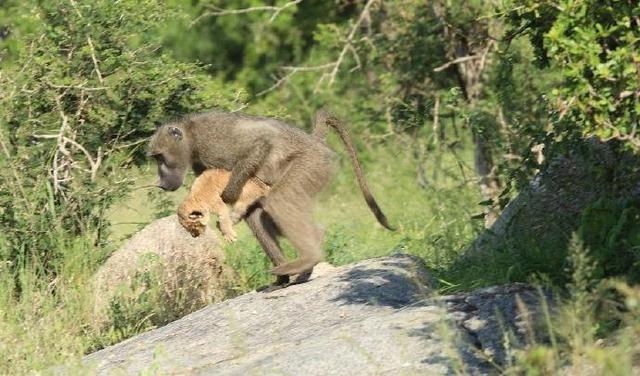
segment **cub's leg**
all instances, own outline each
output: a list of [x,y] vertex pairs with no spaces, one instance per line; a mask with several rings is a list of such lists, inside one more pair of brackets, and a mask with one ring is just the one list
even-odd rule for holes
[[256,201],[268,194],[270,187],[257,178],[251,178],[245,185],[238,200],[233,206],[230,215],[231,221],[235,224],[245,217],[248,210]]
[[218,216],[218,226],[224,237],[226,241],[233,242],[237,240],[237,234],[233,228],[234,223],[231,218],[229,209],[219,196],[218,195],[211,206],[215,206],[215,208],[211,210]]

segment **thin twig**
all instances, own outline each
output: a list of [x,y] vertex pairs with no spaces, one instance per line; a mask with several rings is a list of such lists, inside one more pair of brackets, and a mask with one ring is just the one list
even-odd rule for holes
[[27,196],[25,191],[21,180],[17,170],[14,164],[8,149],[4,141],[4,136],[2,132],[2,128],[0,126],[0,146],[7,159],[7,162],[11,168],[12,173],[19,191],[26,205],[30,206],[31,201],[27,199]]
[[[98,169],[100,165],[103,154],[101,149],[99,146],[96,158],[91,155],[84,146],[69,137],[57,135],[42,135],[36,134],[32,137],[43,139],[60,139],[64,143],[68,143],[80,150],[86,157],[90,165],[91,179],[95,181],[95,176]],[[65,155],[69,155],[68,149],[64,148],[60,151]],[[143,142],[144,140],[134,143],[134,144]],[[126,146],[132,146],[130,144]]]
[[330,68],[334,66],[335,62],[326,64],[314,66],[302,66],[298,67],[292,66],[286,66],[281,68],[281,69],[289,72],[283,76],[276,81],[273,85],[266,89],[256,94],[257,97],[262,96],[278,88],[284,84],[295,74],[299,72],[304,72],[325,70]]
[[434,72],[440,72],[448,68],[453,65],[459,64],[464,62],[481,58],[481,56],[475,55],[468,55],[470,56],[465,56],[457,58],[442,65],[433,69]]
[[[64,180],[66,181],[68,177],[68,173],[70,166],[73,162],[70,156],[63,139],[64,134],[68,127],[68,118],[64,112],[61,101],[61,97],[65,95],[66,91],[59,95],[55,99],[61,118],[62,123],[58,133],[55,137],[57,140],[56,152],[52,162],[52,170],[54,189],[56,193],[60,191],[60,184],[61,180],[58,176],[58,170],[61,168],[65,168],[64,172],[66,176]],[[60,153],[67,157],[67,161],[63,162],[62,166],[58,166],[58,162]]]
[[349,50],[352,54],[353,57],[356,62],[356,66],[355,66],[349,70],[350,74],[352,72],[354,72],[362,68],[362,64],[359,56],[357,52],[353,46],[351,45],[349,45]]
[[76,90],[93,91],[100,91],[109,89],[110,88],[106,86],[102,87],[86,87],[82,86],[87,82],[84,83],[79,85],[62,85],[50,83],[47,84],[53,88],[60,89],[72,89]]
[[256,96],[262,96],[281,87],[289,81],[291,77],[300,72],[321,71],[331,70],[322,74],[318,80],[315,87],[314,92],[318,91],[322,83],[328,80],[328,86],[332,86],[347,53],[351,52],[357,65],[351,69],[350,72],[360,69],[362,65],[359,57],[352,43],[355,36],[363,21],[369,17],[369,13],[371,6],[378,0],[368,0],[357,20],[351,28],[343,46],[336,60],[332,62],[315,66],[288,66],[280,68],[288,72],[277,80],[272,86],[256,94]]
[[349,50],[349,48],[354,37],[364,19],[369,16],[369,10],[372,5],[376,0],[368,0],[366,4],[356,22],[351,29],[350,33],[347,37],[345,44],[339,55],[337,60],[336,60],[334,68],[330,74],[329,79],[328,86],[332,85],[334,81],[344,57]]
[[97,77],[101,84],[104,84],[104,80],[98,65],[98,61],[96,57],[96,51],[93,44],[92,40],[90,36],[87,36],[87,41],[90,48],[92,60],[93,62]]
[[439,126],[440,128],[439,118],[440,100],[440,96],[436,96],[435,99],[433,114],[433,129],[434,141],[436,145],[439,145],[440,138],[440,131]]
[[147,137],[130,143],[119,145],[112,149],[115,150],[123,149],[138,145],[148,141],[150,138],[151,137]]
[[280,13],[286,9],[302,2],[304,0],[293,0],[281,6],[260,6],[237,9],[224,9],[213,6],[209,6],[214,11],[208,11],[195,18],[190,24],[190,28],[205,18],[221,16],[243,14],[255,12],[273,12],[273,13],[268,22],[270,23],[274,21]]
[[479,68],[479,72],[483,72],[486,64],[487,63],[487,59],[494,46],[498,45],[495,41],[491,40],[487,43],[487,45],[484,51],[481,56],[481,60]]
[[[96,51],[91,37],[88,34],[86,38],[90,51],[92,60],[94,65],[94,69],[100,83],[103,84],[104,80],[98,64],[98,60],[96,56]],[[75,0],[68,0],[72,5],[78,16],[82,19],[84,18]]]

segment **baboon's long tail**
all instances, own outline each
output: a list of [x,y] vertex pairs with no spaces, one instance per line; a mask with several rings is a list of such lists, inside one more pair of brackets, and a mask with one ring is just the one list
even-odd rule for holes
[[370,191],[362,170],[357,154],[350,135],[340,120],[332,114],[321,110],[316,115],[315,127],[313,134],[323,139],[325,138],[328,126],[332,127],[336,132],[345,146],[351,159],[357,181],[367,204],[380,224],[384,227],[390,230],[396,230],[388,223],[389,222]]

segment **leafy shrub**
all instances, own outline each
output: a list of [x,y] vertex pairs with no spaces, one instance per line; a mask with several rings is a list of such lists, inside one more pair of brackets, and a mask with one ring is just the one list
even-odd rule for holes
[[12,36],[16,55],[4,65],[0,81],[0,146],[3,156],[0,160],[0,239],[3,260],[26,262],[35,258],[42,264],[44,273],[53,273],[58,239],[88,234],[96,245],[104,245],[108,225],[104,213],[114,201],[123,197],[133,182],[125,167],[144,162],[144,142],[155,126],[171,117],[216,106],[231,106],[231,85],[226,89],[203,74],[199,65],[177,62],[160,48],[156,30],[169,19],[179,15],[158,1],[71,1],[64,3],[28,1],[14,9],[16,18]]
[[596,266],[593,274],[595,278],[618,277],[626,277],[630,283],[640,283],[640,203],[620,200],[616,201],[601,199],[584,211],[581,217],[581,223],[578,233],[583,241],[590,257],[594,262]]
[[534,47],[540,65],[559,69],[563,82],[549,93],[548,98],[552,108],[563,121],[558,123],[557,136],[595,134],[602,138],[613,138],[623,140],[636,149],[640,148],[640,139],[636,132],[639,120],[638,63],[640,56],[637,51],[640,41],[640,25],[638,20],[640,5],[635,1],[564,0],[559,2],[532,0],[513,2],[511,10],[507,12],[507,18],[512,27],[511,35],[522,34],[528,35]]

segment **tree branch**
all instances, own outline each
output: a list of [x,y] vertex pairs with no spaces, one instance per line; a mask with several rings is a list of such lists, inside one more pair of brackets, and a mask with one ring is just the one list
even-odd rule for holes
[[87,36],[87,41],[90,48],[91,56],[98,79],[101,84],[104,84],[104,80],[102,76],[101,72],[99,68],[98,61],[96,57],[96,51],[93,44],[92,40],[90,36]]
[[369,15],[369,10],[372,5],[376,0],[368,0],[359,17],[355,24],[353,25],[347,38],[344,46],[340,53],[333,69],[329,76],[329,81],[328,86],[331,86],[333,83],[344,58],[346,54],[351,46],[351,43],[357,31],[362,23]]
[[2,148],[4,154],[5,154],[7,162],[11,169],[17,187],[26,205],[29,207],[31,206],[31,201],[28,200],[26,193],[24,189],[22,181],[14,164],[8,149],[4,141],[4,136],[2,132],[2,128],[0,128],[0,148]]
[[351,53],[356,61],[356,66],[351,69],[350,72],[357,70],[362,66],[360,59],[352,43],[355,36],[362,23],[370,17],[370,7],[378,0],[368,0],[358,18],[351,28],[343,46],[336,60],[329,63],[313,66],[287,66],[280,69],[288,71],[285,75],[281,77],[270,87],[256,94],[256,96],[262,96],[270,92],[279,88],[287,83],[291,77],[300,72],[321,71],[331,71],[323,73],[317,82],[315,87],[314,92],[318,90],[321,84],[328,79],[328,86],[331,86],[335,81],[337,75],[347,53]]
[[302,2],[304,0],[293,0],[281,6],[260,6],[237,9],[224,9],[213,6],[208,7],[214,10],[205,12],[196,18],[190,23],[190,27],[192,27],[197,23],[206,18],[211,17],[216,17],[221,16],[243,14],[255,12],[273,12],[273,13],[268,22],[270,23],[274,21],[281,12],[288,8],[296,5]]
[[298,67],[294,66],[286,66],[281,68],[281,69],[289,72],[283,76],[276,81],[273,85],[266,89],[256,94],[257,97],[262,96],[280,87],[286,83],[293,75],[299,72],[319,71],[324,70],[331,68],[335,65],[335,62],[326,64],[314,66],[302,66]]
[[476,59],[481,58],[481,56],[475,55],[469,55],[471,56],[466,56],[457,58],[442,65],[438,67],[433,69],[434,72],[440,72],[447,69],[448,68],[453,65]]
[[[96,56],[96,51],[91,37],[88,34],[86,38],[90,50],[92,61],[94,65],[94,69],[100,83],[104,85],[104,80],[101,73],[100,68],[99,70],[98,60]],[[69,0],[79,18],[83,19],[83,16],[79,9],[79,8],[75,0]]]

